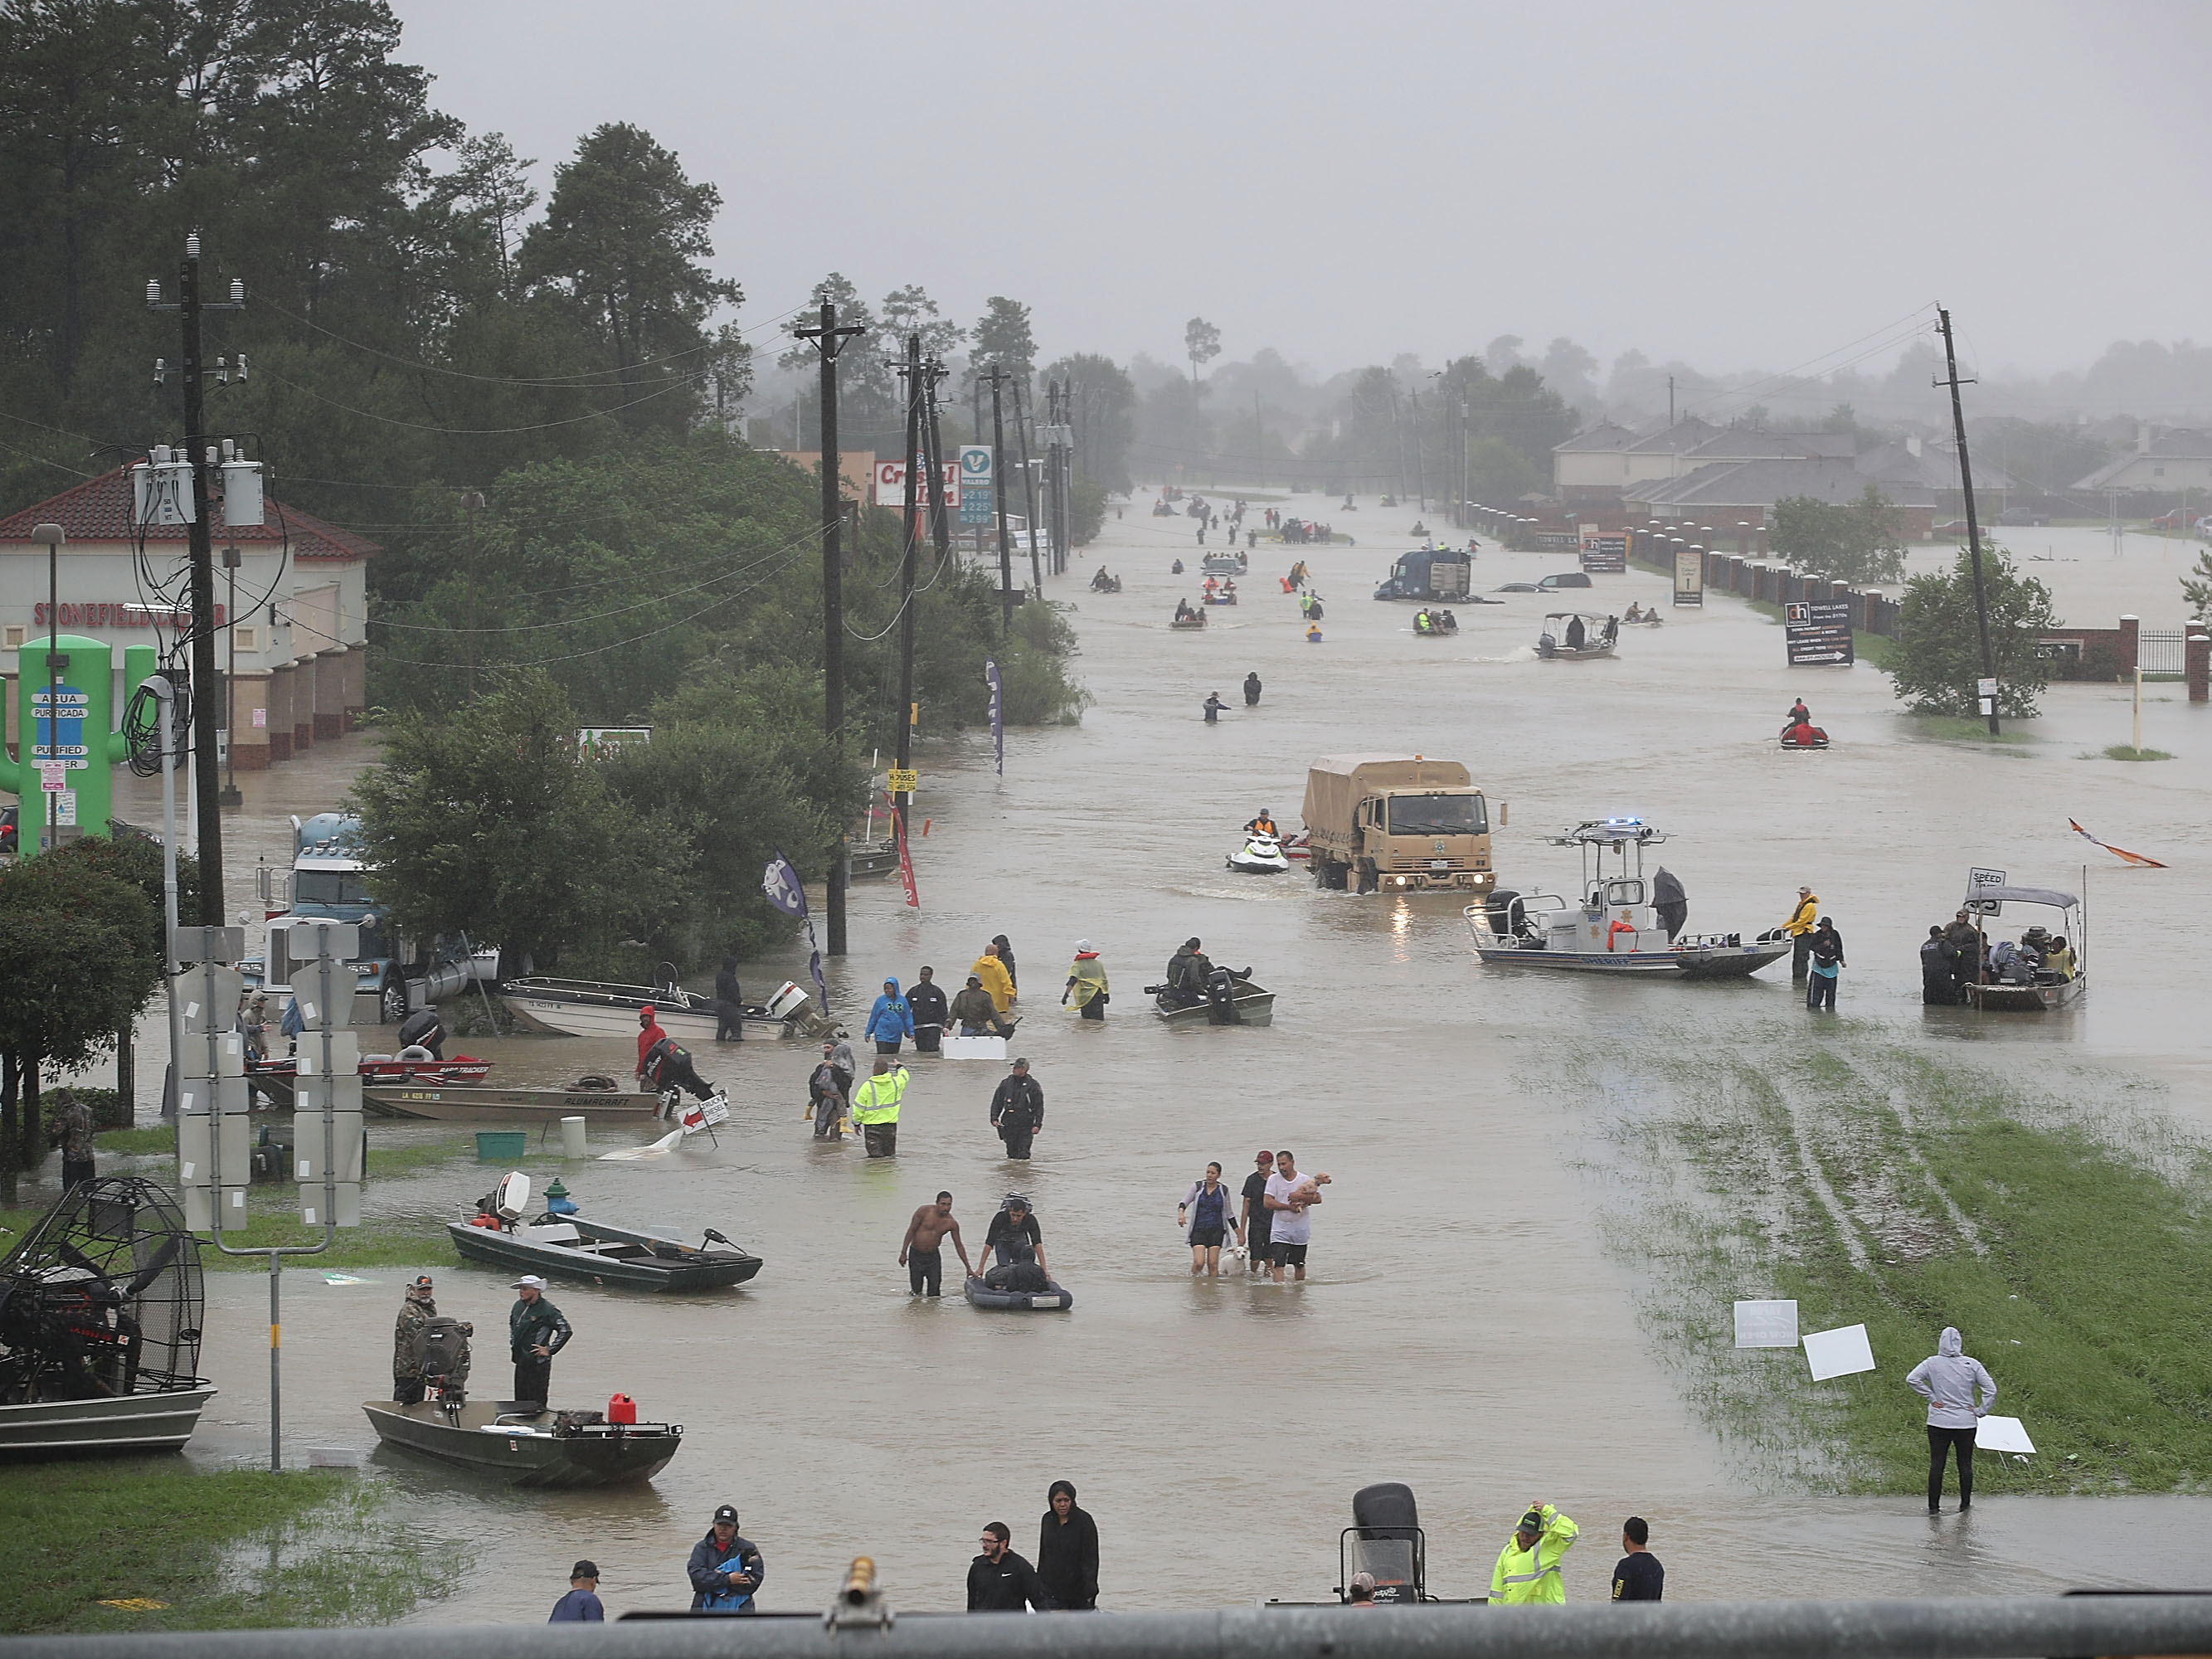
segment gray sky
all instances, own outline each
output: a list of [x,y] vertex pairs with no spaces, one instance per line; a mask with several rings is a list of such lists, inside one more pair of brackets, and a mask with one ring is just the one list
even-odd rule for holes
[[[917,282],[963,323],[998,292],[1031,304],[1041,347],[1180,358],[1184,320],[1200,313],[1219,326],[1227,359],[1269,345],[1324,374],[1413,350],[1432,363],[1512,332],[1534,345],[1570,334],[1606,362],[1629,347],[1716,371],[1824,362],[1932,300],[1954,309],[1965,356],[1985,369],[2040,373],[2086,364],[2115,338],[2212,338],[2212,239],[2203,66],[2212,60],[2212,4],[1759,4],[1174,3],[883,5],[655,0],[393,0],[407,27],[402,54],[434,72],[434,99],[475,131],[502,129],[544,177],[600,121],[638,122],[724,192],[717,264],[745,285],[749,326],[802,301],[816,277],[840,269],[871,297]],[[991,202],[1018,204],[1025,234],[982,236]],[[930,156],[926,185],[902,177]]]

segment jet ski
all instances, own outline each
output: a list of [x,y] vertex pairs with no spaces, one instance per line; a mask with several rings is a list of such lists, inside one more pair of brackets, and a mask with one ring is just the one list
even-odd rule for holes
[[1227,856],[1225,861],[1228,870],[1242,873],[1261,875],[1287,872],[1292,867],[1278,836],[1253,832],[1248,836],[1240,848]]
[[1785,750],[1825,750],[1830,746],[1830,739],[1825,730],[1803,721],[1784,729],[1779,738],[1779,746]]

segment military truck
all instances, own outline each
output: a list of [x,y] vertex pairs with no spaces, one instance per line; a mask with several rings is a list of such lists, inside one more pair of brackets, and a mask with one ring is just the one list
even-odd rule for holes
[[1318,757],[1310,767],[1303,810],[1314,878],[1322,887],[1364,892],[1449,890],[1480,895],[1493,886],[1487,804],[1463,764],[1416,756],[1358,755]]

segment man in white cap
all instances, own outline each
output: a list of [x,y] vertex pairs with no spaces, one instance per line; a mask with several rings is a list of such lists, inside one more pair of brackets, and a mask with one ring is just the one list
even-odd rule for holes
[[513,1283],[519,1297],[510,1311],[510,1348],[515,1369],[514,1401],[544,1406],[549,1400],[551,1358],[567,1345],[574,1333],[565,1317],[544,1295],[547,1282],[538,1275],[524,1275]]

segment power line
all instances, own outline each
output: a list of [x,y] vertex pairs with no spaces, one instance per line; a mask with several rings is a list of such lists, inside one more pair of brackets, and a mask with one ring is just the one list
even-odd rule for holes
[[348,405],[264,368],[259,371],[264,376],[330,407],[363,418],[405,429],[451,436],[503,436],[561,428],[589,421],[609,418],[678,391],[686,389],[708,377],[700,372],[680,376],[660,387],[628,403],[559,420],[496,428],[457,428],[404,420]]

